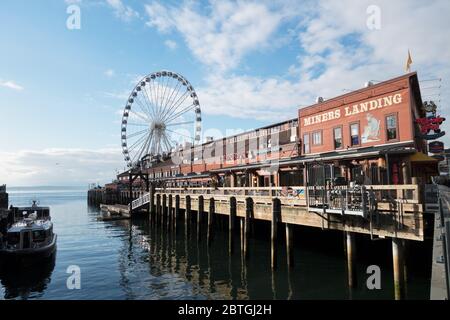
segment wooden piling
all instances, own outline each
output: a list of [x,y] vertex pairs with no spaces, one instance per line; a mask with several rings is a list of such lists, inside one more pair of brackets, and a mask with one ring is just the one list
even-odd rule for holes
[[404,266],[403,271],[403,275],[405,290],[405,296],[407,293],[407,285],[409,281],[408,276],[408,264],[407,264],[409,252],[409,244],[408,240],[403,239],[403,248],[404,246],[403,255],[403,264]]
[[346,232],[346,244],[347,262],[348,280],[348,284],[349,288],[354,288],[357,286],[356,277],[356,269],[355,265],[356,253],[355,238],[355,234],[350,232]]
[[207,241],[207,244],[210,245],[213,239],[213,230],[214,222],[215,206],[215,202],[214,198],[210,198],[209,202],[208,219]]
[[151,184],[150,187],[150,197],[149,208],[150,214],[154,214],[155,212],[155,206],[154,202],[155,194],[155,188],[154,184]]
[[281,213],[281,203],[279,199],[275,198],[272,201],[272,211],[271,232],[271,265],[272,269],[276,269],[277,267],[277,230],[279,217]]
[[247,198],[246,199],[246,210],[244,230],[244,257],[246,260],[249,256],[249,248],[248,243],[250,235],[250,229],[251,231],[250,224],[251,224],[250,220],[253,215],[253,199],[249,197]]
[[239,218],[240,230],[240,246],[241,256],[244,257],[244,253],[245,249],[244,250],[245,242],[245,217],[243,218]]
[[163,194],[162,196],[162,200],[161,217],[161,225],[164,226],[167,222],[167,198],[166,194]]
[[160,220],[161,206],[161,195],[159,194],[157,194],[156,199],[156,212],[155,221],[157,225],[158,223],[159,218]]
[[404,251],[403,240],[396,238],[392,238],[392,249],[393,261],[394,283],[394,292],[396,300],[400,300],[404,299],[405,294],[404,289]]
[[168,197],[168,221],[169,229],[170,231],[170,226],[173,226],[173,198],[172,194],[169,194]]
[[167,196],[168,195],[164,194],[162,196],[162,210],[163,220],[166,217],[167,213]]
[[174,224],[173,222],[175,233],[177,232],[177,220],[179,216],[180,210],[180,197],[181,196],[177,195],[175,197],[175,207]]
[[188,194],[185,199],[185,219],[185,224],[186,232],[189,233],[189,221],[191,214],[191,198]]
[[287,260],[287,264],[288,268],[292,268],[294,265],[294,259],[293,240],[293,225],[286,223],[286,244]]
[[201,228],[202,216],[204,212],[204,198],[203,196],[199,196],[198,198],[198,202],[197,221],[197,242],[200,242],[201,240]]
[[236,215],[236,210],[237,206],[236,203],[236,199],[235,197],[231,197],[230,200],[230,205],[229,224],[229,254],[232,255],[234,250],[233,251],[234,243],[233,232],[235,219]]

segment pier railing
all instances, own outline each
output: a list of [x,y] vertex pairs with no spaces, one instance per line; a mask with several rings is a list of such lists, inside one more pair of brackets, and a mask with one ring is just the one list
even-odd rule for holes
[[418,210],[422,211],[420,186],[416,185],[368,185],[364,186],[348,187],[347,186],[328,188],[322,186],[294,187],[269,187],[251,188],[247,187],[235,188],[207,188],[203,187],[191,188],[160,188],[156,189],[156,193],[167,194],[172,194],[189,195],[194,197],[202,195],[206,198],[213,197],[219,201],[227,201],[230,196],[234,196],[238,202],[243,202],[247,197],[251,197],[254,202],[270,204],[274,197],[278,198],[282,205],[293,207],[304,207],[311,212],[362,216],[366,217],[377,210],[395,212],[402,216],[404,212],[409,212]]
[[[205,187],[183,188],[157,188],[156,191],[162,193],[180,194],[219,195],[276,197],[292,198],[302,200],[307,200],[309,205],[318,204],[322,204],[324,200],[326,203],[335,202],[339,199],[338,194],[343,193],[347,199],[353,195],[356,189],[345,186],[341,187],[335,187],[332,189],[321,186],[298,186],[296,187],[239,187],[213,188]],[[368,193],[371,193],[375,200],[379,202],[391,202],[395,201],[412,204],[419,204],[421,199],[420,189],[418,185],[368,185],[363,186]]]
[[[203,195],[207,194],[220,195],[249,196],[271,196],[275,197],[286,196],[288,191],[287,188],[277,187],[223,187],[219,188],[203,187],[191,187],[187,188],[179,187],[174,188],[157,188],[156,190],[159,192],[169,193],[188,194],[199,194]],[[302,189],[304,187],[298,187]]]

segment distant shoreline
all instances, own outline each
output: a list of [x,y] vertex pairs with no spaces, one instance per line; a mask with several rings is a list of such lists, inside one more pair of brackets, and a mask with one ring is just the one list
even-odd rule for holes
[[7,192],[10,191],[18,191],[35,190],[33,191],[40,190],[63,190],[61,189],[70,190],[78,190],[83,191],[88,190],[88,186],[7,186]]

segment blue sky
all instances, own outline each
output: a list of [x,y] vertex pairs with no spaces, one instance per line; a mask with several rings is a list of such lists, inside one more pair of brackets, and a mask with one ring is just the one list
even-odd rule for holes
[[[120,151],[120,114],[128,95],[139,77],[163,69],[173,70],[185,76],[192,83],[198,94],[203,114],[202,122],[205,135],[227,134],[237,129],[244,130],[296,117],[297,107],[312,104],[316,96],[333,97],[349,89],[359,89],[367,80],[383,80],[403,74],[407,50],[412,50],[414,65],[421,80],[443,79],[423,82],[424,95],[440,100],[442,114],[447,115],[450,46],[447,40],[450,23],[446,17],[450,4],[447,0],[424,1],[375,1],[380,11],[380,29],[367,28],[368,8],[374,1],[289,1],[213,1],[53,0],[45,1],[5,0],[0,3],[0,38],[3,46],[0,52],[0,107],[4,115],[0,133],[3,138],[0,142],[0,182],[12,185],[82,185],[92,182],[106,183],[124,166]],[[81,11],[81,30],[69,30],[66,26],[68,5],[78,5]]]

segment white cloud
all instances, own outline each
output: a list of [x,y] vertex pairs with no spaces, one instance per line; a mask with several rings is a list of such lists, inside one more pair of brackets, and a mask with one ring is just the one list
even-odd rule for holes
[[208,14],[200,13],[197,6],[190,2],[186,2],[180,7],[164,6],[157,1],[145,6],[149,20],[146,25],[157,28],[160,32],[165,33],[175,30],[181,34],[194,55],[204,64],[216,68],[221,71],[226,71],[237,66],[243,57],[250,52],[268,47],[270,37],[277,29],[285,15],[278,11],[271,11],[264,3],[252,2],[211,1]]
[[105,71],[104,74],[106,76],[110,78],[114,76],[115,75],[115,71],[113,69],[109,69]]
[[124,91],[122,92],[105,92],[103,93],[105,97],[110,98],[121,100],[125,103],[128,99],[130,95],[130,92]]
[[203,112],[207,114],[220,115],[227,115],[232,117],[251,118],[261,120],[273,121],[284,120],[296,117],[297,107],[305,97],[303,95],[304,91],[301,89],[300,84],[291,82],[280,78],[273,78],[265,79],[256,77],[242,76],[238,76],[224,77],[216,75],[208,78],[206,86],[198,88],[198,93]]
[[145,5],[145,9],[150,19],[146,24],[151,27],[156,27],[160,32],[164,33],[170,31],[176,23],[172,16],[172,12],[167,8],[156,1],[150,4]]
[[166,46],[167,47],[171,50],[175,50],[177,47],[177,43],[174,41],[170,40],[166,40],[164,43]]
[[[372,31],[367,28],[367,8],[373,1],[366,0],[357,2],[349,0],[342,2],[323,0],[297,14],[299,29],[297,39],[303,50],[298,56],[298,61],[287,70],[280,70],[280,74],[288,74],[290,78],[246,76],[241,74],[228,75],[221,72],[224,67],[230,67],[240,64],[232,55],[222,55],[223,60],[231,58],[231,62],[217,63],[211,76],[207,77],[204,85],[197,90],[203,110],[208,114],[220,114],[236,117],[265,119],[272,122],[276,119],[287,119],[295,117],[298,106],[312,104],[317,96],[331,98],[342,94],[347,90],[355,90],[361,88],[367,80],[384,80],[403,74],[408,48],[412,52],[414,63],[411,68],[418,71],[419,80],[443,78],[442,87],[432,91],[426,87],[440,86],[438,82],[424,82],[421,86],[424,100],[435,97],[428,94],[441,91],[441,113],[450,120],[450,110],[445,106],[450,97],[448,83],[450,79],[450,42],[442,40],[442,30],[450,30],[450,21],[445,14],[450,11],[450,2],[437,0],[424,3],[418,0],[412,1],[378,1],[381,11],[381,29]],[[205,38],[212,36],[211,43],[220,43],[221,33],[210,34],[206,31]],[[195,55],[202,56],[196,47],[189,46]],[[207,20],[203,22],[207,31],[211,22]],[[225,8],[221,13],[230,19]],[[212,65],[207,61],[215,61],[206,59],[202,61],[207,65]],[[192,9],[184,9],[193,17]],[[178,20],[184,15],[179,11]],[[186,34],[185,30],[181,29],[179,33]],[[266,41],[273,41],[269,35]],[[310,16],[304,19],[306,12]],[[445,139],[450,142],[448,135]]]
[[0,79],[0,87],[3,87],[17,91],[23,91],[24,89],[25,88],[18,84],[13,81],[4,81]]
[[134,18],[139,17],[139,13],[133,9],[129,6],[125,5],[122,1],[123,0],[106,0],[106,2],[114,11],[116,15],[116,16],[125,21],[129,21],[133,19]]
[[34,150],[24,150],[16,152],[0,152],[0,157],[2,160],[2,166],[0,166],[0,174],[3,183],[17,185],[25,185],[29,186],[40,185],[67,185],[68,181],[73,185],[84,185],[95,182],[103,183],[111,181],[114,177],[117,170],[123,170],[123,161],[120,150],[115,148],[90,150],[86,149],[56,149]]

